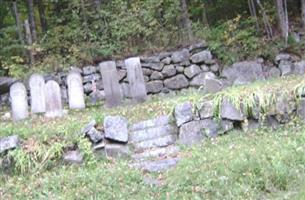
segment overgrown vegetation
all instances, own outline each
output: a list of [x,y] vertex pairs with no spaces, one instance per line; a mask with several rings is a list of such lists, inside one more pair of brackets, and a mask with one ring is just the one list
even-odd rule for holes
[[[157,2],[153,0],[140,1],[136,0],[129,1],[115,0],[108,1],[94,0],[65,0],[61,1],[41,0],[14,1],[0,0],[0,75],[8,75],[19,77],[38,71],[60,71],[74,65],[81,67],[87,64],[95,64],[104,59],[122,57],[142,53],[174,48],[203,39],[207,40],[212,50],[220,60],[223,65],[228,65],[235,61],[260,56],[271,59],[277,52],[288,50],[303,56],[304,43],[296,43],[295,39],[290,35],[288,46],[279,36],[279,29],[276,28],[278,23],[275,3],[271,0],[263,1],[262,8],[256,5],[257,17],[250,15],[248,1],[242,0],[217,0],[213,1],[205,0],[193,0],[187,1],[187,7],[182,7],[184,0],[161,0]],[[289,15],[291,32],[300,30],[300,1],[288,0]],[[266,37],[264,22],[262,15],[263,10],[268,16],[274,35],[272,39]],[[30,35],[25,34],[24,25],[24,20],[30,20]],[[259,23],[260,30],[256,30]]]

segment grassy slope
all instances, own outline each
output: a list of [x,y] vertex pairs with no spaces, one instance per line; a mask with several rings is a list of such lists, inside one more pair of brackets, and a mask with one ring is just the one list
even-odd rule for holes
[[[298,122],[293,122],[284,128],[276,131],[268,130],[255,131],[244,134],[237,132],[218,138],[216,143],[209,140],[204,141],[202,145],[183,150],[181,154],[184,158],[176,168],[164,174],[155,176],[164,181],[164,185],[160,188],[147,186],[143,182],[143,173],[131,169],[122,161],[91,160],[87,164],[79,167],[59,165],[48,170],[40,165],[33,165],[32,170],[27,169],[19,175],[8,176],[0,175],[0,199],[42,199],[91,199],[131,199],[255,199],[305,199],[305,193],[305,135],[305,124]],[[114,109],[101,109],[97,107],[92,107],[81,112],[74,112],[62,119],[56,120],[31,119],[17,124],[5,122],[0,122],[0,137],[16,133],[26,140],[28,154],[34,156],[44,155],[58,141],[65,145],[79,137],[76,133],[85,124],[93,118],[101,122],[104,116],[110,114],[119,114],[125,116],[132,122],[145,119],[149,119],[157,115],[170,113],[176,103],[188,100],[198,102],[203,96],[199,92],[192,91],[185,94],[160,98],[154,98],[146,103],[140,105],[123,107]],[[237,97],[246,96],[255,92],[268,93],[279,90],[287,89],[292,90],[303,81],[303,77],[292,77],[281,81],[277,80],[258,82],[246,87],[235,87],[227,90],[221,95],[230,93]],[[37,158],[37,162],[43,162],[42,158]],[[46,149],[40,152],[39,148]]]

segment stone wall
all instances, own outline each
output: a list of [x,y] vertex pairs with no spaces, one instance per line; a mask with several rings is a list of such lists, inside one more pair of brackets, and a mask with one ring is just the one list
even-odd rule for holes
[[[151,56],[141,56],[141,62],[148,95],[172,92],[192,87],[205,89],[208,92],[216,92],[228,86],[248,83],[256,80],[289,75],[292,74],[304,74],[305,70],[305,61],[301,61],[297,58],[288,54],[280,54],[272,61],[267,61],[261,58],[255,60],[239,62],[230,66],[226,66],[221,69],[217,61],[208,48],[204,41],[180,50],[169,52],[164,52]],[[105,96],[101,74],[98,66],[87,66],[82,69],[71,67],[71,70],[75,70],[81,73],[83,80],[83,84],[85,95],[89,98],[93,96],[92,89],[92,81],[95,81],[98,91],[96,96],[98,100],[104,100]],[[45,81],[54,80],[60,84],[63,101],[67,103],[68,99],[66,79],[69,72],[60,72],[52,74],[44,75]],[[125,98],[130,98],[130,95],[126,69],[124,65],[124,60],[117,60],[116,63],[118,74],[120,84]],[[0,105],[9,105],[8,88],[14,81],[13,79],[0,77]],[[28,87],[28,80],[24,80],[25,85]]]

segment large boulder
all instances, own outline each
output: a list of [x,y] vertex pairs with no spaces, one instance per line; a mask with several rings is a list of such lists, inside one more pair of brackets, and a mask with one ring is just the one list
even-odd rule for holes
[[11,85],[16,82],[16,80],[12,78],[8,77],[0,77],[0,94],[3,94],[8,92]]
[[104,124],[105,138],[118,142],[120,142],[124,143],[128,142],[128,124],[127,120],[123,117],[119,116],[106,116],[104,120]]
[[164,83],[165,87],[167,87],[169,89],[180,89],[185,88],[189,86],[189,83],[187,79],[184,75],[180,74],[178,75],[177,75],[171,78],[165,80]]
[[191,56],[190,60],[193,61],[191,62],[197,64],[210,62],[212,59],[212,55],[210,51],[209,50],[205,50],[203,51],[202,51]]
[[226,67],[222,72],[222,77],[228,80],[232,83],[236,85],[244,84],[252,82],[259,79],[263,79],[265,78],[262,65],[259,63],[252,61],[246,61],[242,62],[236,63],[229,67]]
[[19,137],[16,135],[12,135],[14,136],[3,137],[5,138],[0,138],[0,154],[8,150],[10,150],[14,149],[18,147],[20,142]]
[[177,126],[179,127],[183,124],[192,120],[193,118],[193,107],[191,103],[192,102],[186,102],[181,104],[180,104],[175,107],[174,114],[176,121]]

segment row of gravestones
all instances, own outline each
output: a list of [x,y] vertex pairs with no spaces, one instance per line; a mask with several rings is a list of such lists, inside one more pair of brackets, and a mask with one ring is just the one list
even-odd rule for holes
[[[31,100],[31,113],[34,114],[45,113],[45,116],[49,118],[61,117],[63,114],[63,109],[60,88],[59,84],[55,81],[51,80],[46,83],[44,79],[41,75],[35,74],[30,77],[29,83]],[[108,61],[106,62],[102,62],[99,66],[102,77],[105,93],[107,107],[112,107],[120,105],[123,98],[123,94],[119,83],[115,61]],[[146,87],[139,57],[134,57],[125,60],[125,64],[127,69],[127,75],[130,85],[130,91],[132,98],[135,102],[142,102],[146,100],[147,96]],[[26,88],[22,83],[18,82],[10,86],[10,93],[12,116],[13,120],[17,121],[25,119],[29,117],[27,94]],[[71,71],[67,78],[68,93],[69,109],[83,109],[86,107],[84,97],[84,91],[82,82],[82,78],[79,72]]]

